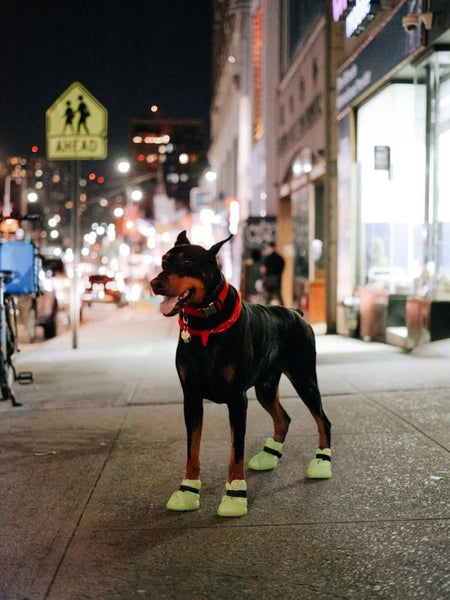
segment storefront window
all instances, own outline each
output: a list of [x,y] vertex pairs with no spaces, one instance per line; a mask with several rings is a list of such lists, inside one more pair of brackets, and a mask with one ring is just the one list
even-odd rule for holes
[[358,179],[361,221],[360,262],[360,283],[393,294],[417,295],[423,283],[425,194],[425,87],[411,84],[392,84],[383,90],[359,109],[357,117],[357,156],[359,175]]
[[305,295],[308,291],[308,281],[310,277],[311,266],[310,263],[310,239],[312,228],[312,207],[313,187],[309,185],[298,190],[292,194],[292,216],[293,238],[294,260],[294,306],[301,306],[302,300]]
[[450,73],[441,73],[441,80],[438,90],[436,137],[437,135],[436,172],[435,225],[434,229],[435,245],[435,287],[433,295],[436,300],[450,300],[450,172],[449,168],[450,160]]

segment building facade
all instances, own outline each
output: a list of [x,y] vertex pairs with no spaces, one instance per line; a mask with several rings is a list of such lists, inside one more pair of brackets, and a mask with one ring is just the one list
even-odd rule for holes
[[[328,120],[335,118],[334,111],[330,111],[330,101],[333,97],[332,75],[334,55],[331,50],[328,2],[324,0],[298,2],[287,0],[280,2],[252,1],[215,2],[214,69],[213,104],[211,114],[211,143],[209,158],[212,168],[218,173],[217,192],[225,200],[237,199],[242,230],[235,241],[236,254],[234,264],[246,264],[252,251],[267,241],[276,240],[286,264],[283,280],[283,294],[286,304],[304,309],[312,320],[328,322],[333,330],[335,302],[327,303],[327,287],[333,295],[334,284],[326,279],[335,269],[327,267],[333,235],[330,227],[334,193],[329,183],[327,164],[334,159],[335,145]],[[245,288],[245,270],[238,276]],[[315,314],[310,314],[309,306],[319,307]],[[315,295],[313,302],[309,302],[310,294]]]
[[[450,88],[448,51],[450,16],[450,7],[447,2],[409,0],[386,3],[383,11],[378,3],[366,3],[376,18],[350,21],[351,11],[341,9],[345,3],[334,2],[336,23],[345,22],[347,34],[344,42],[342,62],[337,71],[336,110],[339,142],[338,175],[338,275],[337,304],[354,295],[360,302],[360,337],[380,340],[410,348],[421,341],[450,336],[450,227],[448,162],[450,158]],[[345,306],[338,309],[338,332],[348,333],[349,325]],[[361,27],[362,36],[354,36],[355,27]]]
[[324,323],[327,331],[390,342],[409,347],[424,340],[448,336],[450,288],[448,176],[449,86],[450,5],[444,0],[286,0],[216,1],[215,6],[215,49],[210,164],[217,173],[217,194],[227,203],[237,201],[242,232],[235,245],[234,265],[247,260],[250,246],[275,237],[286,262],[282,291],[286,304],[304,309],[311,323]]
[[280,75],[277,87],[276,103],[277,121],[275,156],[277,165],[276,182],[278,205],[279,240],[286,259],[286,275],[284,279],[284,295],[291,305],[302,309],[312,323],[327,323],[329,331],[334,329],[334,301],[327,306],[327,298],[334,296],[334,284],[330,276],[335,270],[332,263],[333,249],[332,218],[335,194],[332,182],[336,172],[328,167],[335,158],[335,141],[332,135],[334,116],[329,109],[333,98],[333,64],[334,56],[327,2],[299,2],[284,0],[280,4]]

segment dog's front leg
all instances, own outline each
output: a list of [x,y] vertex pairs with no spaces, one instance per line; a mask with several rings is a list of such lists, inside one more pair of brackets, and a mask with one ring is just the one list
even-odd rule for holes
[[224,517],[239,517],[247,514],[247,489],[244,472],[245,435],[246,431],[247,397],[244,392],[241,401],[233,403],[228,405],[230,426],[231,430],[231,454],[229,466],[229,475],[226,484],[226,495],[223,497],[218,509],[218,515]]
[[199,479],[200,475],[200,447],[203,419],[203,403],[201,397],[194,400],[185,394],[184,405],[184,414],[187,436],[187,460],[185,477],[188,479]]
[[201,487],[200,474],[200,447],[203,417],[203,405],[202,398],[193,398],[185,393],[184,402],[184,413],[187,436],[187,457],[185,477],[182,481],[180,489],[174,492],[166,505],[168,509],[178,511],[189,511],[198,509],[200,506],[200,491]]

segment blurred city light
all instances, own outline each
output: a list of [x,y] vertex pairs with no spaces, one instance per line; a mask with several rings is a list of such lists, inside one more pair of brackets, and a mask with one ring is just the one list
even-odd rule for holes
[[217,175],[215,171],[210,170],[206,172],[205,177],[206,181],[210,183],[211,183],[217,180]]
[[143,195],[142,190],[138,189],[135,189],[131,191],[131,199],[134,201],[138,202],[141,200],[142,200]]
[[119,173],[126,174],[130,171],[130,167],[131,167],[129,160],[125,158],[122,158],[117,161],[115,165],[116,169]]

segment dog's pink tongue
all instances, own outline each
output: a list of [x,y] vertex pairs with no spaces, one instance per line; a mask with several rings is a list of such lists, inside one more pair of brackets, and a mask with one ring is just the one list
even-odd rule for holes
[[160,304],[160,312],[164,315],[168,315],[175,307],[178,301],[178,297],[174,296],[176,297],[165,297],[163,301]]

